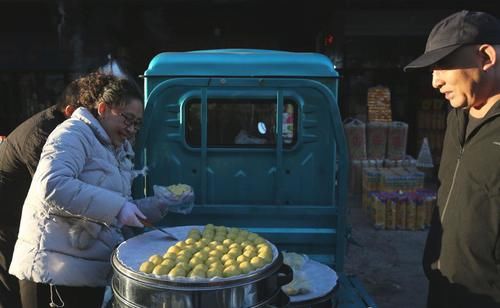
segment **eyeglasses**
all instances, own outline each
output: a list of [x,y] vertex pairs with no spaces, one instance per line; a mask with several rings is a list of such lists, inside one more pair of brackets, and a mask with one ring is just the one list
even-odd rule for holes
[[132,126],[136,131],[139,130],[142,124],[142,121],[135,118],[135,116],[127,113],[122,112],[121,114],[119,115],[123,117],[125,125],[128,127]]

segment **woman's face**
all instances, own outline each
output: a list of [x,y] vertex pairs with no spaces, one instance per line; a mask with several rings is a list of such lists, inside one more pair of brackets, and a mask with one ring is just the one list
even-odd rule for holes
[[108,135],[112,143],[116,147],[121,146],[126,139],[133,139],[136,133],[139,129],[142,123],[143,113],[143,106],[140,100],[136,99],[131,99],[127,105],[118,107],[111,107],[103,103],[100,103],[105,106],[100,105],[99,110],[101,115],[100,120],[101,124]]

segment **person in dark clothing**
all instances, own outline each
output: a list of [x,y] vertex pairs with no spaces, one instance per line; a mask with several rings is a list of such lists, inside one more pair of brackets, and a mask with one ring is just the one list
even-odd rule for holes
[[79,98],[79,86],[77,81],[73,81],[65,89],[58,99],[56,104],[36,114],[15,128],[0,145],[0,198],[1,202],[0,209],[0,308],[20,307],[19,283],[17,278],[8,273],[18,232],[23,204],[30,186],[32,178],[38,164],[42,149],[49,134],[61,123],[70,116],[75,109],[81,106],[86,107]]
[[429,281],[428,307],[483,307],[500,307],[500,101],[500,21],[492,15],[482,12],[461,11],[451,15],[436,24],[429,36],[424,54],[406,66],[405,70],[429,67],[433,74],[432,86],[440,91],[453,107],[447,118],[447,126],[438,176],[440,183],[438,194],[438,205],[434,213],[425,248],[423,262],[424,270]]

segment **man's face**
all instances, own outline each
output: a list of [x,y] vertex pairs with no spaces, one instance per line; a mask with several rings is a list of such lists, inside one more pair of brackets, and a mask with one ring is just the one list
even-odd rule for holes
[[477,46],[463,46],[430,68],[433,75],[432,82],[432,86],[440,91],[450,103],[453,108],[467,108],[484,104],[485,100],[483,96],[482,83],[483,83],[482,72]]

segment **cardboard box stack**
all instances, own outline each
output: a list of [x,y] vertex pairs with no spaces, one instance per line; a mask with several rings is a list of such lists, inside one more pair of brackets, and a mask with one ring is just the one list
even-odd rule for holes
[[369,90],[368,96],[369,100],[368,113],[369,122],[365,124],[359,120],[348,119],[344,125],[349,147],[351,160],[350,189],[351,194],[361,194],[362,207],[371,218],[374,226],[379,229],[420,230],[425,229],[429,224],[436,197],[435,192],[424,189],[425,174],[417,169],[417,160],[406,154],[408,124],[390,120],[390,93],[386,87],[374,87]]
[[370,122],[366,124],[358,119],[347,119],[344,124],[349,150],[351,166],[350,179],[350,192],[353,194],[358,194],[362,192],[362,185],[363,169],[370,167],[387,167],[387,168],[411,164],[406,160],[412,160],[406,154],[407,135],[408,125],[403,122],[396,122],[396,121],[384,123],[380,122]]
[[390,91],[388,87],[380,86],[376,86],[368,89],[367,96],[368,118],[368,122],[388,122],[392,121],[391,102],[391,95]]
[[356,119],[349,118],[344,121],[344,129],[346,134],[350,157],[351,164],[350,189],[351,192],[356,194],[361,192],[362,161],[366,160],[367,156],[366,149],[366,126],[364,122],[360,120]]

